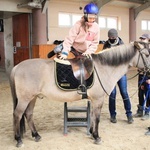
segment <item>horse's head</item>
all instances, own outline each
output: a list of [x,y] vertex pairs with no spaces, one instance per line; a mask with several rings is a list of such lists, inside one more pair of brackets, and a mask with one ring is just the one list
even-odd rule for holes
[[150,43],[136,42],[134,42],[134,46],[137,50],[139,52],[137,57],[138,57],[137,61],[137,65],[136,66],[140,69],[141,69],[145,72],[149,72],[150,70],[150,44],[149,46]]

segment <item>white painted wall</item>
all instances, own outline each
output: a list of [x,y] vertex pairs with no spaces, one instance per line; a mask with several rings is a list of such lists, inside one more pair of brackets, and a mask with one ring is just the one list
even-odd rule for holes
[[[107,5],[103,7],[101,11],[100,15],[109,17],[110,16],[118,17],[120,29],[119,28],[118,33],[119,37],[121,37],[124,42],[124,43],[128,43],[129,41],[129,9],[127,8],[122,7],[108,6]],[[108,38],[108,29],[101,29],[100,32],[101,30],[100,40],[107,40]],[[113,26],[112,27],[113,29]]]

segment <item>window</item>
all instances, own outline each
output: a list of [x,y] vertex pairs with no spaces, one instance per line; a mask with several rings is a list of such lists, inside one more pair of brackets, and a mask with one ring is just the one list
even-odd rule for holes
[[105,28],[106,26],[106,18],[102,17],[99,17],[98,21],[99,23],[99,27],[101,28]]
[[117,28],[118,21],[117,17],[99,17],[98,19],[99,27],[102,28],[113,28],[117,29],[118,27]]
[[149,30],[150,32],[150,20],[142,20],[141,23],[141,29],[144,30]]
[[107,18],[107,28],[113,28],[117,29],[117,18]]
[[81,19],[82,15],[74,15],[73,13],[72,18],[72,25],[74,25],[77,21]]
[[150,21],[148,21],[148,29],[150,32]]
[[142,23],[142,30],[146,30],[147,28],[147,21],[142,21],[141,25]]
[[[59,26],[64,27],[70,27],[74,25],[78,20],[80,20],[83,15],[79,14],[75,14],[63,13],[59,13],[58,20],[59,18],[58,24]],[[108,29],[113,28],[118,29],[118,18],[116,17],[106,17],[102,16],[98,18],[98,23],[100,28],[106,28]]]
[[70,14],[64,13],[59,13],[59,18],[58,16],[59,22],[58,20],[59,26],[70,26],[71,24],[71,19]]
[[82,16],[83,15],[78,14],[74,14],[64,13],[59,13],[59,18],[58,16],[59,20],[58,22],[59,26],[64,26],[69,27],[74,25],[76,21],[80,20]]

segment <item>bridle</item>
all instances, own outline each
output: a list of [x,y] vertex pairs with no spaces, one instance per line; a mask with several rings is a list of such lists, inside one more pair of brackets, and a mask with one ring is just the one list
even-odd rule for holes
[[[145,77],[148,72],[149,74],[150,70],[150,64],[148,67],[146,61],[144,59],[143,55],[146,55],[146,57],[148,57],[150,54],[150,49],[145,47],[144,48],[140,48],[139,44],[138,46],[136,41],[135,44],[136,45],[135,48],[137,48],[139,52],[138,60],[136,66],[137,68],[139,63],[140,58],[141,56],[144,65],[144,69],[138,71],[138,73],[132,77],[128,78],[128,80],[130,80],[134,78],[140,74],[142,73],[144,76]],[[149,55],[147,55],[146,54],[142,52],[145,48],[146,50],[147,48]],[[143,42],[139,42],[139,43],[143,44],[141,43],[146,44]]]
[[[138,70],[138,73],[132,77],[128,78],[128,80],[130,80],[134,78],[140,74],[142,73],[144,76],[144,78],[149,71],[150,73],[150,67],[149,69],[150,64],[148,67],[146,61],[144,59],[143,55],[146,55],[147,58],[150,54],[150,49],[148,49],[149,55],[147,55],[143,53],[142,54],[142,50],[146,49],[144,48],[141,49],[139,46],[138,48],[139,53],[138,60],[136,66],[137,68],[139,63],[140,57],[141,57],[144,65],[144,69],[140,70]],[[136,48],[136,47],[135,46],[135,48]]]
[[147,48],[143,47],[145,48],[141,48],[138,46],[135,47],[138,49],[139,53],[138,60],[136,66],[137,68],[139,63],[140,57],[141,57],[144,65],[144,69],[143,69],[140,71],[144,73],[142,74],[146,74],[150,72],[150,65],[147,64],[149,63],[145,61],[147,60],[145,60],[143,55],[146,55],[144,56],[149,57],[150,55],[150,49],[146,49],[148,50],[148,55],[147,55],[143,52],[142,51]]
[[[145,62],[147,61],[145,60],[143,55],[146,55],[146,57],[149,57],[150,55],[150,49],[147,49],[149,54],[147,55],[146,54],[142,52],[145,48],[144,46],[144,48],[140,48],[140,46],[138,45],[136,41],[135,44],[137,44],[135,47],[136,48],[138,49],[139,53],[138,60],[136,66],[137,67],[138,67],[139,62],[141,56],[144,65],[144,69],[141,71],[139,72],[143,72],[144,76],[145,79],[145,76],[148,74],[146,73],[150,73],[150,65],[146,65],[149,64]],[[100,84],[103,90],[106,94],[108,96],[110,96],[105,89],[101,81],[96,69],[94,65],[94,69]],[[135,78],[138,74],[139,76],[139,73],[135,76],[134,76]],[[133,96],[134,96],[136,92],[132,95]],[[139,84],[139,86],[138,89],[140,86]],[[127,99],[122,99],[125,100]],[[144,82],[144,78],[143,80]]]

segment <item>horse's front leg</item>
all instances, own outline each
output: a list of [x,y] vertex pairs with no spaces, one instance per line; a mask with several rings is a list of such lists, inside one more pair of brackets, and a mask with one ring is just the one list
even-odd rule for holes
[[98,133],[99,129],[100,115],[101,110],[102,108],[102,104],[96,105],[94,104],[91,115],[91,120],[92,118],[91,123],[90,132],[95,141],[93,142],[96,144],[100,144],[101,140],[101,138],[99,136],[99,131]]
[[34,137],[36,142],[40,141],[41,139],[41,137],[38,133],[35,127],[33,120],[33,110],[35,105],[36,99],[35,99],[31,101],[28,106],[25,112],[25,117],[26,115],[27,122],[30,128],[32,133],[32,137]]

